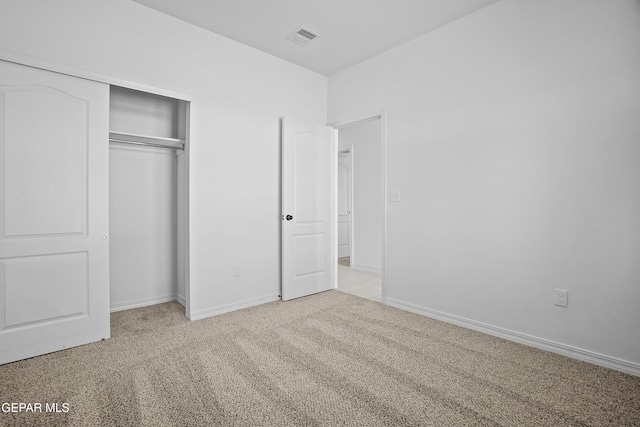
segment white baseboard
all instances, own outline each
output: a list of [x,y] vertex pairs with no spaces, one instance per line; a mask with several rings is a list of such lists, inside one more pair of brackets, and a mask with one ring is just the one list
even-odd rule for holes
[[184,307],[186,307],[186,299],[183,295],[177,294],[176,297],[176,301]]
[[198,320],[234,311],[266,303],[277,301],[281,299],[278,294],[273,294],[265,296],[242,301],[193,312],[191,314],[190,320]]
[[362,271],[374,273],[381,274],[381,269],[365,265],[352,263],[350,266],[351,269]]
[[116,312],[121,311],[153,305],[167,302],[176,301],[176,294],[172,294],[168,295],[130,301],[122,303],[112,304],[110,308],[110,312]]
[[418,314],[488,334],[533,347],[559,354],[605,367],[621,371],[636,376],[640,376],[640,364],[635,363],[560,343],[517,332],[450,314],[426,308],[390,298],[386,298],[385,303],[391,306]]

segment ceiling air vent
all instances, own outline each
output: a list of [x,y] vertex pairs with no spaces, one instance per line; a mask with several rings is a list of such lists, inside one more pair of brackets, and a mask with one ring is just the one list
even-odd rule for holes
[[305,46],[318,37],[318,34],[313,33],[312,31],[306,28],[302,27],[298,27],[298,28],[288,35],[285,38],[301,46]]

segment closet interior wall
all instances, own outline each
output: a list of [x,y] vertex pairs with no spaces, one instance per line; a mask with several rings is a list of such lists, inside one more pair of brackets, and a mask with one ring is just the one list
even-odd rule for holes
[[110,191],[110,287],[111,311],[115,311],[176,300],[185,305],[186,301],[186,236],[188,228],[186,224],[186,178],[188,164],[184,148],[187,134],[188,102],[115,86],[110,88]]

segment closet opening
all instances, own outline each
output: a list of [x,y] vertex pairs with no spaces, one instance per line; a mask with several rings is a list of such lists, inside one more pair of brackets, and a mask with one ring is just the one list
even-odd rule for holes
[[110,86],[109,155],[110,298],[111,312],[177,300],[189,314],[188,266],[188,140],[189,102],[159,95],[117,86]]

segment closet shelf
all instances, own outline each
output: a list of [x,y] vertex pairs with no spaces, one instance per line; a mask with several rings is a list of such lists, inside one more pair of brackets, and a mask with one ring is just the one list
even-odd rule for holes
[[135,134],[118,132],[109,132],[109,142],[125,143],[137,145],[144,145],[156,147],[180,150],[184,150],[185,141],[180,139]]

